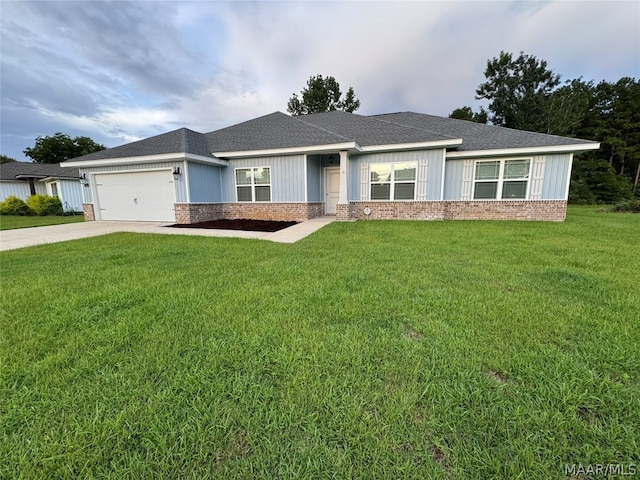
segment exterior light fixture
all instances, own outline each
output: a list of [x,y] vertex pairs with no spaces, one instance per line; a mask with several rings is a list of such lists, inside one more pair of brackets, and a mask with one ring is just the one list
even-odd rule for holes
[[174,180],[179,180],[181,173],[180,167],[176,167],[178,166],[174,167],[173,172],[172,172]]
[[82,185],[86,187],[90,186],[89,185],[89,184],[86,173],[81,173],[79,176],[79,180],[81,184]]

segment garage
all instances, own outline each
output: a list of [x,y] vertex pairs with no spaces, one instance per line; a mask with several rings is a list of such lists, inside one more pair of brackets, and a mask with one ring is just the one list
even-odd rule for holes
[[174,210],[175,196],[173,178],[171,170],[158,170],[152,171],[95,174],[96,202],[99,209],[99,220],[159,221],[174,222],[175,218]]

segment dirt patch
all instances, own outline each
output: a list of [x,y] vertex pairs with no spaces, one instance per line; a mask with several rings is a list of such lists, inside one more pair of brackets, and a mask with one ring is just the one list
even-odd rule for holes
[[168,227],[177,228],[188,228],[211,229],[235,230],[268,232],[275,232],[297,224],[298,222],[291,221],[287,222],[283,221],[269,221],[245,219],[235,219],[231,220],[220,220],[203,222],[192,224],[177,224],[171,225]]
[[509,378],[507,374],[502,372],[490,370],[486,371],[488,372],[485,372],[487,376],[495,380],[499,383],[505,383],[509,381]]

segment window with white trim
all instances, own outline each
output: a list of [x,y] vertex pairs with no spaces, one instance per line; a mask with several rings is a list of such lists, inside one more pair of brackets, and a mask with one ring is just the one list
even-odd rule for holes
[[505,160],[476,161],[475,168],[473,199],[523,199],[527,198],[527,194],[530,176],[531,159],[513,159]]
[[57,182],[52,182],[49,184],[50,188],[51,196],[57,197],[59,196],[58,191],[58,187]]
[[270,167],[254,167],[250,168],[237,168],[235,171],[237,198],[237,202],[271,202],[271,196]]
[[417,162],[409,162],[407,163],[392,163],[370,164],[370,200],[415,200]]

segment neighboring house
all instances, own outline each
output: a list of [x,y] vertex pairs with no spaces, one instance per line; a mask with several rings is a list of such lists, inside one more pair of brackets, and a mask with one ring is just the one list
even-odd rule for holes
[[278,112],[209,133],[203,134],[184,128],[68,161],[62,165],[77,168],[89,187],[83,189],[85,217],[89,220],[141,220],[192,223],[223,218],[239,218],[300,221],[323,215],[336,215],[339,220],[364,219],[517,219],[561,221],[565,218],[573,153],[600,148],[598,142],[540,134],[409,112],[367,116],[335,111],[294,117]]
[[10,196],[15,196],[23,200],[34,194],[43,194],[59,197],[65,212],[83,212],[82,184],[79,182],[78,169],[61,168],[59,164],[51,164],[16,162],[9,162],[0,165],[0,202]]

